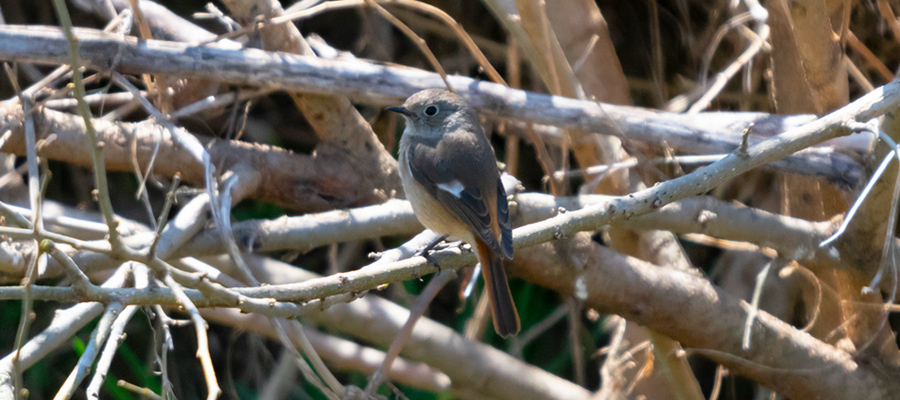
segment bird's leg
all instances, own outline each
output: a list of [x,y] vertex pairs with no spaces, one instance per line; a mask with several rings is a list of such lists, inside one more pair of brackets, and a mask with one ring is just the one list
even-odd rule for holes
[[417,253],[417,256],[421,256],[424,257],[430,252],[439,244],[448,238],[448,235],[442,235],[432,242],[425,247]]
[[435,247],[446,239],[449,235],[442,235],[418,252],[415,256],[420,256],[424,258],[428,261],[436,266],[440,273],[441,268],[437,261],[432,257],[430,253]]

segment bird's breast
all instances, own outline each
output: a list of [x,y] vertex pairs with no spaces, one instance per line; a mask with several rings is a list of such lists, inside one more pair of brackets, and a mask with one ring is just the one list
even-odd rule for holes
[[401,149],[400,171],[401,179],[406,195],[412,206],[417,219],[427,228],[441,235],[448,235],[471,244],[475,238],[463,221],[451,213],[433,196],[420,184],[416,182],[410,171]]

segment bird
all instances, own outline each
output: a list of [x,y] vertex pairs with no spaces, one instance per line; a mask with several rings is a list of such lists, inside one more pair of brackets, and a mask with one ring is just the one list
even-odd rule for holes
[[493,149],[474,109],[457,94],[442,89],[427,89],[411,95],[401,106],[385,108],[402,115],[406,124],[399,146],[399,170],[403,188],[418,220],[427,228],[439,234],[462,240],[470,245],[477,256],[490,300],[493,322],[496,333],[504,338],[520,332],[521,324],[509,287],[503,261],[512,259],[514,255],[508,202]]

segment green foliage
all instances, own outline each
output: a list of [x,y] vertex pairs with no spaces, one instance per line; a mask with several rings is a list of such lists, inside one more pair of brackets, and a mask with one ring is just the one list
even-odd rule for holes
[[250,200],[244,200],[232,208],[232,216],[238,221],[242,221],[254,219],[271,219],[276,218],[285,214],[284,210],[276,206],[269,203],[261,202],[252,199]]

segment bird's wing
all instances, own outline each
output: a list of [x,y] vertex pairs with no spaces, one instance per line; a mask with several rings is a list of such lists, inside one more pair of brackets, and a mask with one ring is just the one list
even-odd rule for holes
[[[500,183],[499,174],[492,152],[488,151],[484,154],[478,154],[471,142],[448,140],[444,139],[435,148],[421,143],[412,143],[409,147],[407,155],[408,164],[412,177],[452,213],[466,223],[473,233],[494,251],[505,258],[512,258],[512,245],[508,206],[504,189]],[[493,208],[497,211],[493,215],[488,211]]]

